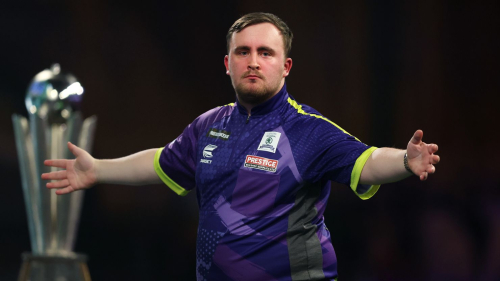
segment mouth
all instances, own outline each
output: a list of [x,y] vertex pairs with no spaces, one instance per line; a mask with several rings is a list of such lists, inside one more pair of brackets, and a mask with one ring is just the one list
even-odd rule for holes
[[248,75],[243,78],[254,79],[262,79],[260,76],[256,75]]

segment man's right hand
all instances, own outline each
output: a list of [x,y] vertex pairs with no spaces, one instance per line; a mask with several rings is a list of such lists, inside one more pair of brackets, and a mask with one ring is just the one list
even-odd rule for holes
[[68,143],[68,149],[75,155],[76,159],[55,159],[45,160],[44,163],[47,166],[62,168],[62,170],[42,174],[41,178],[45,180],[56,180],[45,185],[48,189],[56,188],[56,194],[60,195],[70,193],[74,191],[90,188],[97,182],[96,163],[96,159],[94,158],[86,151],[69,142]]

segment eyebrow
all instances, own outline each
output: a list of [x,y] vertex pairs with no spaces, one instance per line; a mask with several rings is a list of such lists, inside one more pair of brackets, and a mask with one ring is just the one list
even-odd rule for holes
[[[275,53],[275,50],[272,48],[264,46],[260,46],[262,47],[258,47],[257,50],[258,52],[265,51],[273,53]],[[239,46],[234,49],[234,52],[245,50],[250,50],[251,48],[247,46]]]
[[266,51],[271,53],[275,53],[274,49],[273,49],[269,47],[260,47],[256,49],[259,51]]

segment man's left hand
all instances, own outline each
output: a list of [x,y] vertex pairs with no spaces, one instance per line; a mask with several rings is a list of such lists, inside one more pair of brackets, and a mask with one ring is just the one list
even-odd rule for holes
[[412,171],[415,175],[419,176],[420,180],[423,181],[427,179],[429,174],[435,173],[436,169],[434,165],[440,162],[440,156],[433,154],[438,151],[438,146],[435,144],[427,144],[422,141],[423,135],[423,130],[417,130],[408,144],[407,149],[408,166]]

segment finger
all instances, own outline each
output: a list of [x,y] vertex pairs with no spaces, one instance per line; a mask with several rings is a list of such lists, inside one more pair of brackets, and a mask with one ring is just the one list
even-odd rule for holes
[[420,176],[420,180],[423,181],[425,181],[426,180],[428,176],[427,172],[423,172]]
[[65,170],[61,171],[57,171],[48,173],[43,173],[41,176],[42,179],[47,180],[57,180],[66,179],[67,177],[67,171]]
[[66,168],[66,167],[68,160],[64,159],[49,159],[51,160],[46,160],[44,161],[44,165],[49,166],[61,168]]
[[435,144],[429,144],[428,147],[429,154],[430,152],[431,154],[437,152],[438,150],[438,146]]
[[66,187],[70,185],[69,181],[66,179],[67,180],[63,180],[54,182],[50,182],[46,184],[46,187],[49,188],[62,188]]
[[54,192],[58,195],[62,195],[70,193],[76,190],[71,186],[67,186],[67,187],[60,189],[59,189]]
[[428,168],[427,171],[428,174],[434,174],[436,169],[435,168],[432,164],[431,167]]
[[423,131],[421,130],[417,130],[414,134],[411,140],[411,144],[412,143],[416,145],[420,143],[423,137]]
[[82,149],[75,145],[70,142],[68,142],[68,147],[71,152],[72,152],[75,157],[78,157],[81,153]]
[[440,161],[440,157],[437,155],[433,155],[431,159],[431,164],[438,164]]

